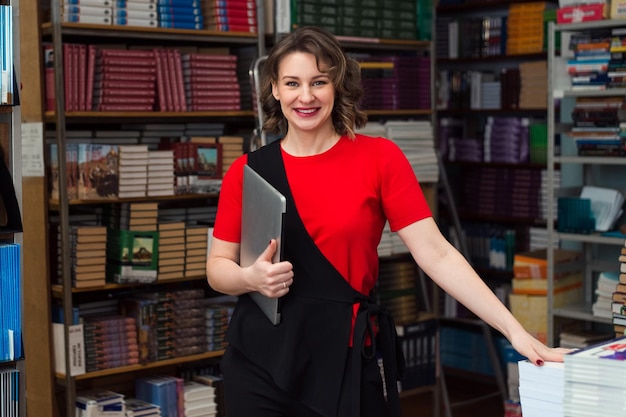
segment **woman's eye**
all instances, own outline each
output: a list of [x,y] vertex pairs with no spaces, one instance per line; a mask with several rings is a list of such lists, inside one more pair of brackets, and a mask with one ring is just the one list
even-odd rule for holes
[[327,82],[325,81],[316,81],[312,84],[315,86],[319,86],[326,85]]
[[290,81],[285,84],[289,87],[296,87],[298,84],[294,81]]

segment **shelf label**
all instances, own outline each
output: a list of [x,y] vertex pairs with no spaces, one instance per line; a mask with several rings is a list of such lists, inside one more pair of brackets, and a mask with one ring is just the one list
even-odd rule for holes
[[43,141],[43,123],[39,122],[31,122],[29,123],[22,123],[21,128],[21,133],[22,141],[21,145],[22,151],[22,177],[44,177],[45,167]]

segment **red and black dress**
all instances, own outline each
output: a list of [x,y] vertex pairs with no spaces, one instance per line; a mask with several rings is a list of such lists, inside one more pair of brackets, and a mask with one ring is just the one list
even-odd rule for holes
[[[287,206],[283,242],[284,258],[294,264],[294,281],[289,292],[282,300],[282,322],[276,326],[272,325],[249,297],[244,295],[239,298],[227,335],[228,343],[253,363],[267,371],[278,386],[322,416],[336,417],[343,386],[348,383],[353,388],[350,392],[353,415],[359,416],[359,380],[363,355],[382,353],[387,387],[395,387],[398,369],[396,362],[395,330],[391,316],[368,298],[378,274],[377,248],[386,220],[394,231],[431,215],[418,183],[406,158],[394,143],[386,139],[359,135],[353,140],[344,137],[331,149],[319,155],[302,158],[293,157],[283,152],[278,142],[271,143],[232,164],[223,182],[214,232],[214,237],[233,242],[240,242],[242,165],[247,163],[287,197]],[[399,412],[397,393],[389,389],[388,400],[392,415]],[[349,360],[351,372],[345,373]],[[378,330],[371,328],[374,320]],[[373,349],[363,349],[371,343]]]

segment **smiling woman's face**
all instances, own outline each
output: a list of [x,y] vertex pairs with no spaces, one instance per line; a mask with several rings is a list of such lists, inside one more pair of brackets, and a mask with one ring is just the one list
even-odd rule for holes
[[[295,52],[284,57],[279,66],[278,79],[273,85],[272,91],[275,98],[280,101],[282,111],[289,124],[289,130],[295,129],[305,132],[310,132],[328,128],[332,129],[332,114],[335,96],[335,89],[327,73],[322,72],[318,69],[315,56],[308,53]],[[324,70],[324,63],[320,62],[320,67]]]

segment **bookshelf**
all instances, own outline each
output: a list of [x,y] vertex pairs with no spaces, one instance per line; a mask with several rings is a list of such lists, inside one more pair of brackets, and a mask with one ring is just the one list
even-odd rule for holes
[[[554,2],[514,1],[489,2],[440,2],[437,7],[436,75],[437,137],[439,150],[446,168],[462,225],[467,236],[469,257],[473,265],[491,287],[501,292],[504,302],[512,276],[513,253],[545,246],[546,219],[540,195],[546,173],[545,154],[540,145],[545,140],[546,120],[545,86],[533,91],[531,80],[546,82],[545,64],[547,59],[544,36],[544,28],[547,11],[555,7]],[[522,37],[516,27],[521,21],[533,26],[537,35]],[[451,213],[444,203],[439,210],[443,225],[450,224]],[[468,313],[452,304],[446,315],[464,315]],[[500,256],[488,257],[489,250],[497,252]]]
[[[2,300],[4,321],[0,365],[5,383],[0,393],[5,405],[3,411],[7,416],[18,417],[26,417],[26,397],[25,393],[26,369],[22,334],[23,330],[23,292],[24,284],[22,270],[23,237],[22,228],[22,166],[20,162],[22,157],[21,122],[19,92],[15,91],[14,86],[19,84],[20,60],[12,52],[20,48],[19,25],[19,0],[8,1],[0,1],[0,57],[2,75],[0,90],[0,148],[3,159],[2,163],[3,185],[0,189],[0,195],[3,199],[2,218],[0,229],[0,245],[2,245],[3,259]],[[19,338],[19,342],[12,339],[11,334]],[[5,306],[15,306],[14,312]]]
[[[586,36],[596,39],[614,35],[619,36],[626,26],[621,20],[602,20],[589,22],[566,24],[550,24],[548,61],[550,85],[548,103],[548,176],[553,178],[560,169],[560,182],[549,188],[548,211],[555,213],[555,221],[548,224],[549,243],[548,254],[548,343],[558,346],[561,332],[573,327],[600,334],[612,334],[612,321],[610,311],[602,313],[597,292],[602,272],[619,272],[618,256],[624,245],[624,236],[616,230],[625,222],[622,215],[609,230],[599,230],[595,227],[584,227],[583,220],[573,221],[568,227],[566,213],[559,208],[569,201],[577,201],[584,186],[604,187],[616,190],[623,194],[626,190],[619,178],[623,177],[626,167],[626,157],[598,152],[594,155],[585,154],[576,142],[571,133],[577,124],[573,112],[586,101],[605,103],[613,99],[623,103],[624,88],[614,88],[609,84],[600,90],[595,89],[577,90],[572,87],[573,81],[567,70],[568,60],[574,60],[574,51],[568,47],[570,40],[578,36]],[[582,262],[568,266],[583,275],[582,297],[567,303],[558,303],[554,289],[556,276],[561,272],[560,265],[556,265],[553,251],[560,248],[568,248],[580,251]],[[618,127],[617,121],[606,125]],[[551,46],[560,42],[559,49]],[[585,218],[584,210],[581,219]]]
[[[67,371],[63,374],[55,372],[53,351],[54,341],[50,328],[52,305],[61,303],[64,317],[73,317],[74,307],[80,303],[95,300],[117,298],[149,288],[158,290],[181,286],[195,288],[207,286],[203,276],[184,277],[163,283],[150,284],[108,283],[98,288],[73,288],[71,284],[70,239],[69,222],[77,212],[94,212],[100,215],[104,206],[128,203],[157,202],[160,207],[215,205],[217,194],[190,194],[173,196],[115,199],[108,201],[72,197],[66,181],[59,182],[59,198],[49,199],[50,178],[46,172],[24,178],[25,231],[24,239],[30,249],[25,255],[25,278],[30,285],[25,294],[25,305],[29,312],[29,322],[25,334],[33,361],[28,363],[28,412],[40,416],[69,415],[74,406],[75,393],[84,387],[117,386],[128,388],[130,380],[141,375],[160,372],[174,372],[177,368],[190,364],[219,361],[221,350],[150,362],[146,364],[122,366],[73,376]],[[21,59],[30,65],[22,69],[24,106],[21,119],[30,126],[40,142],[39,156],[50,158],[48,144],[56,143],[58,149],[63,149],[72,142],[72,135],[85,130],[132,130],[132,126],[163,125],[205,122],[220,123],[228,127],[228,133],[237,134],[253,130],[255,113],[252,109],[178,112],[162,111],[105,111],[73,110],[54,111],[47,109],[44,45],[50,45],[58,52],[68,43],[96,44],[103,47],[113,45],[193,48],[228,48],[235,51],[254,51],[254,55],[263,55],[266,37],[262,25],[265,6],[261,1],[257,6],[259,36],[246,33],[224,33],[208,30],[141,28],[62,22],[59,0],[51,0],[50,15],[29,2],[20,5],[22,38]],[[387,39],[372,41],[350,37],[343,40],[351,50],[371,50],[381,54],[396,51],[414,55],[425,52],[430,55],[431,42],[424,41]],[[59,53],[55,53],[52,80],[55,88],[54,107],[65,110],[68,99],[63,81],[72,69],[64,64]],[[400,110],[370,109],[372,119],[431,119],[433,106],[428,105],[424,108],[408,108]],[[51,219],[59,223],[61,255],[60,260],[62,283],[54,283],[51,277],[56,274],[55,257],[48,224]],[[65,152],[59,151],[56,155],[59,165],[58,175],[61,179],[69,176]],[[65,342],[69,342],[69,321],[63,330]],[[65,353],[65,362],[70,363],[69,348]],[[432,80],[428,80],[428,88],[432,88]],[[436,389],[428,387],[434,394]]]

